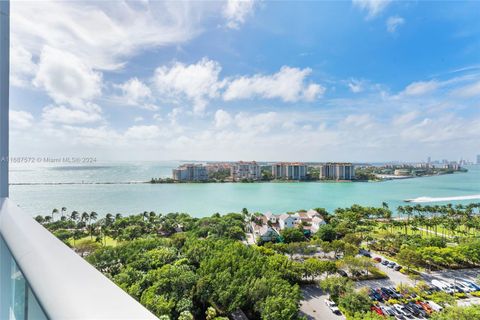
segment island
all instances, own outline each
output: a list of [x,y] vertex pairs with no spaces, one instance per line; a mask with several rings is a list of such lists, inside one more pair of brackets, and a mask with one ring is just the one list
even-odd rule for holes
[[468,170],[458,164],[450,162],[439,165],[434,165],[429,163],[387,164],[378,165],[364,164],[355,164],[347,162],[328,162],[324,163],[302,162],[273,162],[239,161],[233,162],[185,163],[172,170],[172,177],[164,178],[152,178],[149,182],[153,184],[162,183],[212,183],[235,182],[249,183],[260,182],[290,182],[294,181],[313,182],[376,182],[395,179],[402,179],[447,174],[458,172],[464,172]]

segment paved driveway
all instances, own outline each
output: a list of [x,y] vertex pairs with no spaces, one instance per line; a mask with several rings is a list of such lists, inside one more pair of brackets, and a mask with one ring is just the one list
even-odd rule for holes
[[324,301],[327,297],[318,286],[314,285],[306,285],[301,287],[302,291],[303,298],[301,301],[300,311],[300,315],[305,316],[310,320],[316,319],[323,320],[343,320],[346,318],[342,315],[335,315],[326,305]]

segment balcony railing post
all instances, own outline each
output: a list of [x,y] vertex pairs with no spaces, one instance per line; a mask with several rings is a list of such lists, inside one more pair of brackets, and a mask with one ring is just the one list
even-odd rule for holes
[[1,0],[0,3],[0,198],[7,197],[9,196],[8,174],[9,156],[9,47],[10,43],[9,38],[10,34],[9,13],[9,8],[10,4],[8,0]]

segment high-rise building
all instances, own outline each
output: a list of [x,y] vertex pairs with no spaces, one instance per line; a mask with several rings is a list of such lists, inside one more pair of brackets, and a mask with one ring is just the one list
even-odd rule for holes
[[320,171],[319,178],[327,180],[351,180],[355,178],[355,172],[353,164],[349,163],[327,163],[319,167]]
[[480,165],[480,154],[477,155],[476,164],[479,165]]
[[272,174],[275,179],[296,180],[305,180],[307,173],[307,165],[302,163],[281,162],[283,163],[277,163],[272,166]]
[[255,161],[249,162],[240,161],[235,163],[231,165],[230,170],[232,181],[251,180],[261,180],[261,172],[260,167]]
[[208,174],[206,166],[199,164],[184,164],[173,170],[173,179],[177,181],[204,181],[208,180]]

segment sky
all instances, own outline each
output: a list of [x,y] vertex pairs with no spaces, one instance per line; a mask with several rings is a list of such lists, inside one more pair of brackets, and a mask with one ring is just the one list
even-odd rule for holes
[[36,2],[13,1],[11,5],[10,146],[11,156],[94,157],[99,161],[116,160],[207,160],[322,161],[418,161],[432,159],[472,160],[480,151],[480,2],[354,0],[350,1],[229,1],[219,2],[102,1]]

